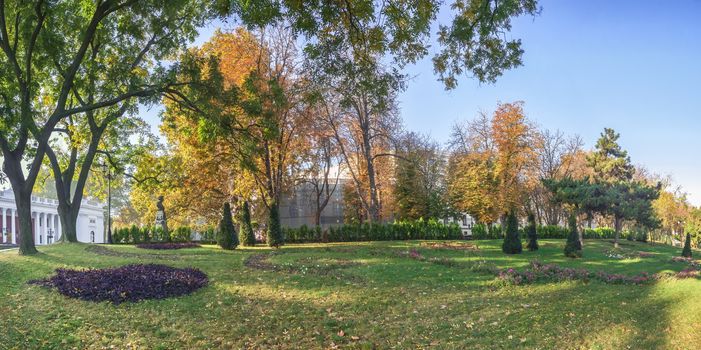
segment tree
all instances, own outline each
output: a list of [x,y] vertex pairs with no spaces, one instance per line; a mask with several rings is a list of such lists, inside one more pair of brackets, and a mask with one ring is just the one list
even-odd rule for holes
[[507,217],[506,221],[505,234],[504,241],[502,245],[502,251],[507,254],[520,254],[522,251],[522,244],[521,240],[519,236],[518,224],[518,220],[514,210],[512,210]]
[[565,245],[564,252],[565,256],[572,258],[582,258],[582,246],[577,227],[577,221],[575,212],[573,211],[570,215],[568,221],[569,230],[569,234]]
[[404,135],[398,146],[394,180],[395,211],[397,218],[415,220],[421,218],[444,218],[450,214],[445,198],[445,165],[444,154],[438,145],[427,136],[425,136],[411,132]]
[[279,211],[279,207],[275,206],[270,208],[270,219],[268,223],[266,243],[268,244],[268,246],[277,248],[284,243],[284,237],[280,226]]
[[690,258],[692,257],[691,244],[691,237],[689,233],[687,233],[684,245],[681,256]]
[[552,199],[552,193],[543,185],[543,181],[552,181],[569,177],[580,178],[586,175],[579,173],[576,167],[576,163],[581,156],[581,149],[583,142],[578,136],[567,137],[559,130],[553,131],[545,130],[537,134],[537,145],[535,149],[537,160],[536,174],[530,174],[528,178],[535,182],[528,184],[531,203],[539,222],[549,225],[557,225],[567,216],[563,209],[562,204]]
[[249,206],[248,201],[244,201],[242,206],[240,218],[240,225],[239,240],[243,246],[255,246],[256,240],[251,222],[251,215]]
[[223,249],[228,250],[232,250],[236,248],[239,244],[238,240],[233,223],[231,209],[228,202],[224,204],[222,218],[220,222],[219,229],[217,233],[217,242],[219,246]]
[[456,208],[466,211],[482,222],[492,223],[512,209],[524,207],[526,203],[527,183],[526,178],[537,164],[535,155],[536,140],[535,129],[525,116],[522,102],[499,104],[491,119],[483,114],[475,121],[468,123],[466,127],[455,127],[451,142],[455,168],[448,171],[453,178],[449,179],[450,196],[455,202]]
[[[431,33],[442,3],[434,0],[392,0],[377,2],[368,0],[336,2],[332,1],[303,1],[277,0],[251,2],[245,1],[223,2],[220,10],[234,14],[249,26],[260,27],[278,21],[284,21],[292,28],[309,39],[304,51],[314,54],[319,51],[340,52],[339,47],[354,47],[356,57],[380,57],[385,61],[400,67],[416,62],[427,55],[432,38]],[[449,25],[439,24],[437,39],[440,49],[433,58],[434,69],[448,90],[457,86],[457,77],[464,74],[471,74],[482,82],[493,82],[506,70],[521,65],[523,52],[520,40],[507,38],[504,34],[510,30],[512,18],[524,15],[536,16],[541,12],[536,0],[456,0],[450,8],[452,19]]]
[[[166,90],[164,82],[168,80],[167,69],[154,64],[196,33],[196,28],[204,18],[201,3],[193,1],[171,1],[166,5],[158,1],[105,1],[87,4],[81,1],[56,2],[38,0],[0,2],[0,107],[4,119],[0,126],[0,146],[3,157],[3,170],[12,186],[19,216],[20,254],[36,253],[32,232],[31,213],[31,195],[51,138],[60,122],[72,116],[78,117],[85,113],[124,104],[136,98],[147,99]],[[93,100],[85,98],[85,88],[92,86]],[[165,32],[172,38],[159,40]],[[88,83],[93,78],[95,85]]]
[[537,231],[536,227],[535,216],[533,213],[528,213],[528,224],[525,229],[525,232],[528,238],[527,247],[529,251],[535,251],[539,248],[537,240]]
[[615,133],[612,129],[606,128],[597,142],[595,149],[587,159],[589,164],[593,171],[593,177],[592,181],[596,186],[590,196],[586,198],[589,209],[613,217],[614,227],[616,233],[614,243],[617,248],[624,220],[631,220],[648,227],[656,227],[659,223],[655,215],[652,204],[659,196],[661,184],[651,186],[642,181],[634,181],[635,170],[626,151],[618,145],[619,134]]

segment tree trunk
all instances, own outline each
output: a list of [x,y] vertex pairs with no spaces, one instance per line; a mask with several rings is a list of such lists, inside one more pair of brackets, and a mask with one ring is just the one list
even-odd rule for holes
[[73,243],[78,242],[77,237],[77,214],[78,210],[71,210],[76,208],[74,208],[63,205],[59,205],[57,210],[60,219],[62,232],[61,237],[61,242],[69,242]]
[[615,240],[614,238],[614,247],[617,248],[619,247],[618,243],[620,235],[621,225],[621,220],[618,216],[614,216]]
[[38,252],[35,245],[34,239],[32,218],[31,217],[31,193],[22,194],[19,197],[17,192],[15,192],[15,199],[17,208],[19,223],[19,230],[20,234],[19,241],[19,255],[25,255],[34,254]]

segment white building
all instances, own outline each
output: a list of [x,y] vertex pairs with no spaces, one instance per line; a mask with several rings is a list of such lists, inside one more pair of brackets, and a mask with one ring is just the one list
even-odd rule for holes
[[472,236],[472,229],[476,222],[470,215],[466,213],[462,213],[460,217],[456,218],[450,217],[444,219],[444,223],[447,224],[451,223],[455,223],[459,225],[462,232],[463,237],[467,238]]
[[[58,200],[32,196],[31,208],[32,212],[32,223],[35,245],[44,245],[53,243],[59,240],[62,234],[61,225],[57,210]],[[77,221],[77,238],[79,242],[94,243],[105,243],[103,206],[99,202],[88,200],[83,200]],[[19,236],[19,221],[13,192],[9,189],[0,191],[0,244],[18,244]]]

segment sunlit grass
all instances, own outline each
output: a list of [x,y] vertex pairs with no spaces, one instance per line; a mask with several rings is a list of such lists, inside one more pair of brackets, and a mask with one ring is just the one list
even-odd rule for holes
[[[670,262],[680,251],[674,247],[628,242],[624,249],[656,253],[651,257],[618,260],[604,254],[614,246],[608,241],[585,241],[584,259],[571,260],[562,256],[563,240],[543,240],[539,251],[507,256],[500,252],[500,241],[474,241],[480,251],[421,248],[420,242],[386,242],[289,245],[268,258],[270,263],[289,268],[281,271],[264,271],[246,267],[243,262],[252,255],[271,252],[267,247],[243,248],[230,252],[211,246],[173,251],[152,251],[129,246],[106,246],[125,256],[105,256],[87,252],[84,244],[61,244],[40,248],[41,255],[20,257],[13,252],[0,252],[0,328],[4,330],[0,343],[0,349],[128,348],[139,349],[252,348],[403,348],[476,349],[515,348],[562,349],[574,348],[601,349],[693,348],[701,342],[701,281],[667,279],[643,286],[609,285],[598,282],[545,283],[525,286],[504,286],[494,283],[494,275],[462,269],[461,265],[482,259],[500,268],[524,268],[533,260],[612,273],[636,274],[683,270],[684,264]],[[57,267],[94,268],[117,266],[137,262],[154,262],[179,267],[194,266],[208,273],[211,285],[190,295],[172,299],[117,305],[70,300],[55,292],[26,284],[28,280],[47,277]],[[424,256],[454,259],[456,268],[399,257],[398,253],[411,248],[419,249]]]

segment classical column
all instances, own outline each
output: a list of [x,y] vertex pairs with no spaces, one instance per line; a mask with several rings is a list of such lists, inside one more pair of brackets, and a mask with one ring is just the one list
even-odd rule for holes
[[58,240],[61,238],[62,234],[61,224],[60,217],[57,216],[56,225],[56,240]]
[[46,215],[46,226],[45,233],[46,241],[47,245],[49,242],[50,244],[48,236],[51,234],[53,237],[52,228],[52,214],[48,213]]
[[8,243],[8,239],[10,236],[8,229],[7,230],[6,215],[7,209],[3,207],[1,211],[2,215],[2,227],[3,235],[2,239],[3,243],[7,244]]
[[34,212],[34,236],[35,244],[39,244],[40,226],[40,220],[41,220],[39,212]]
[[16,210],[14,209],[9,209],[11,218],[10,221],[10,228],[12,229],[7,232],[11,232],[11,240],[12,244],[17,244],[17,231],[15,218]]

